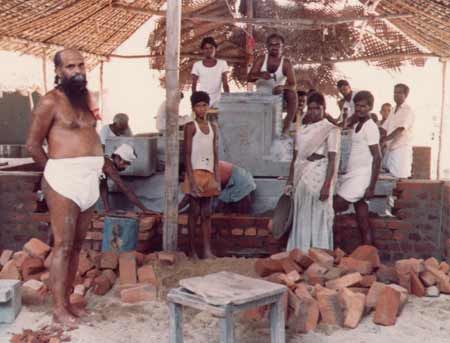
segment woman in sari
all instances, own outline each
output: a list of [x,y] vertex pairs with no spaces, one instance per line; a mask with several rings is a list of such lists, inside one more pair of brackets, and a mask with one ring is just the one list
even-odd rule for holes
[[322,94],[314,93],[308,96],[307,103],[308,109],[302,125],[297,129],[295,147],[288,180],[285,192],[291,194],[294,200],[293,225],[288,241],[287,250],[298,248],[306,252],[312,247],[333,249],[333,229],[334,213],[332,200],[336,178],[340,147],[340,129],[330,121],[324,118],[325,114],[325,100]]

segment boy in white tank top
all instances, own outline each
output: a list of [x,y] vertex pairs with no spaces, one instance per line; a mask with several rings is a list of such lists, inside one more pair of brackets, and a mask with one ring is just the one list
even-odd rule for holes
[[220,178],[218,164],[218,131],[216,125],[209,122],[206,117],[209,108],[210,98],[206,92],[200,91],[192,93],[191,100],[192,108],[195,113],[196,117],[194,121],[186,124],[184,131],[184,143],[186,174],[183,186],[183,192],[188,195],[190,201],[188,222],[190,247],[192,257],[196,258],[197,254],[195,250],[194,243],[195,228],[199,217],[200,218],[203,240],[203,258],[214,258],[211,248],[211,203],[212,197],[220,195]]

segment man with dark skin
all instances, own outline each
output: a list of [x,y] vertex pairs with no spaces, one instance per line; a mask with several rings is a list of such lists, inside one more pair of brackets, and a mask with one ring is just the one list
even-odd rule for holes
[[119,172],[126,170],[137,157],[132,147],[127,144],[123,144],[118,147],[110,157],[105,157],[105,163],[103,168],[103,172],[106,177],[100,181],[100,192],[105,211],[110,211],[108,196],[108,191],[107,178],[111,179],[129,200],[133,204],[147,214],[155,214],[143,204],[136,195],[126,184],[120,176]]
[[101,129],[99,133],[102,144],[105,145],[107,138],[121,136],[132,136],[132,133],[129,127],[129,118],[127,114],[123,113],[119,113],[114,116],[112,124],[104,125]]
[[284,38],[278,34],[271,34],[267,39],[266,44],[268,54],[266,55],[257,57],[252,67],[248,76],[248,82],[256,82],[259,80],[264,80],[268,81],[274,79],[274,87],[272,91],[273,95],[283,94],[286,104],[287,115],[283,122],[282,135],[286,137],[293,119],[297,110],[297,104],[296,81],[294,69],[291,61],[283,56]]
[[350,204],[353,203],[355,208],[356,216],[362,239],[363,244],[373,245],[373,232],[369,222],[369,212],[367,200],[373,198],[376,184],[380,170],[381,162],[381,156],[379,143],[380,137],[379,131],[377,126],[371,117],[374,99],[372,94],[367,91],[361,91],[356,94],[354,98],[355,106],[355,112],[354,117],[358,118],[352,136],[352,147],[348,164],[347,173],[341,176],[334,199],[334,208],[335,212],[341,212],[347,210]]
[[[54,239],[53,256],[50,269],[50,287],[54,297],[53,321],[75,328],[79,322],[78,316],[86,314],[84,310],[70,305],[69,298],[77,270],[80,250],[92,217],[94,205],[99,195],[98,181],[104,161],[103,150],[96,129],[96,119],[89,107],[85,65],[83,57],[77,50],[66,49],[55,54],[56,87],[45,95],[33,111],[31,125],[27,141],[27,148],[33,158],[44,171],[42,186],[50,213],[51,223]],[[46,138],[48,143],[48,153],[41,147]]]
[[192,71],[192,92],[201,91],[205,91],[209,95],[211,100],[210,107],[216,108],[220,98],[221,86],[223,86],[223,90],[226,94],[230,92],[228,81],[228,66],[225,60],[217,59],[216,56],[217,45],[213,37],[205,37],[202,41],[200,46],[204,57],[201,61],[194,63]]
[[194,121],[185,125],[184,132],[184,143],[186,174],[186,178],[183,187],[183,192],[188,195],[190,201],[188,222],[191,253],[192,257],[197,258],[194,243],[195,229],[200,216],[200,220],[203,238],[203,254],[204,258],[214,258],[211,248],[211,205],[212,197],[220,195],[220,182],[218,152],[218,130],[216,125],[208,121],[207,116],[210,98],[206,92],[199,91],[193,93],[191,97],[192,108],[196,116]]

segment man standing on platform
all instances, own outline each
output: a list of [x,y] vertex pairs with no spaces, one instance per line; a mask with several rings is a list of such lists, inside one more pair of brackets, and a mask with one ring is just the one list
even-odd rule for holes
[[282,131],[282,136],[287,136],[292,122],[297,110],[297,104],[296,81],[294,69],[290,60],[283,55],[284,38],[279,34],[273,33],[266,39],[267,54],[257,57],[252,67],[248,76],[248,82],[256,82],[257,89],[269,88],[274,95],[282,94],[286,104],[286,109],[287,115],[284,120]]

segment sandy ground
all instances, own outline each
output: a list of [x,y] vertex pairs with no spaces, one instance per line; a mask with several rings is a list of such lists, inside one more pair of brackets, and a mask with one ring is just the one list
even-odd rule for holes
[[[68,332],[72,342],[79,343],[154,343],[168,343],[168,309],[164,299],[167,289],[177,285],[178,280],[187,276],[199,275],[222,270],[230,270],[253,276],[253,260],[239,260],[230,258],[213,261],[194,262],[186,261],[175,267],[164,267],[158,272],[163,281],[159,292],[162,300],[131,305],[123,304],[117,296],[117,288],[102,297],[88,295],[89,309],[93,312],[89,322],[81,325],[79,329]],[[321,325],[314,332],[304,335],[300,335],[287,331],[287,342],[292,343],[402,343],[422,343],[426,342],[445,343],[450,342],[450,296],[442,296],[438,298],[410,298],[395,326],[391,327],[383,327],[373,324],[371,315],[367,316],[356,330],[351,330]],[[219,334],[218,320],[205,313],[187,309],[184,313],[184,338],[186,343],[210,343],[219,342]],[[35,306],[25,306],[13,325],[0,325],[0,343],[8,343],[13,333],[18,333],[25,329],[37,329],[51,322],[51,304]],[[235,316],[237,342],[245,343],[267,343],[271,341],[268,321],[254,322]]]

